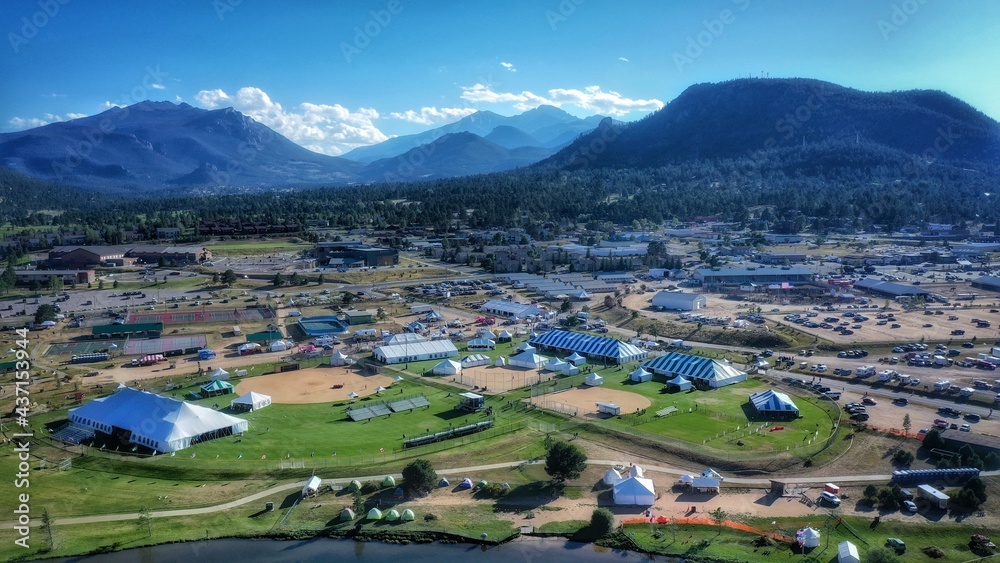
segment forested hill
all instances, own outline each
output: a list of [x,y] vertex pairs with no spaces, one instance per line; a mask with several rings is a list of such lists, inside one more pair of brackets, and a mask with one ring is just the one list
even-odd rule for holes
[[715,84],[692,85],[668,105],[640,121],[597,130],[582,137],[543,163],[559,167],[594,166],[615,168],[648,167],[709,158],[758,158],[769,150],[824,143],[868,143],[928,160],[944,162],[1000,164],[1000,124],[959,99],[938,91],[864,92],[812,79],[741,79]]

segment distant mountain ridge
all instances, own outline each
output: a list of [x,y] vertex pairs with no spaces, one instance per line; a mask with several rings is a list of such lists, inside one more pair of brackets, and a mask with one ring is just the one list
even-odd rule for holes
[[[452,123],[416,134],[395,137],[378,144],[357,148],[345,154],[344,158],[369,163],[380,159],[398,156],[422,145],[428,144],[445,135],[456,133],[472,133],[484,138],[492,135],[497,128],[502,128],[500,133],[510,140],[519,134],[526,136],[525,141],[531,140],[534,144],[513,146],[498,142],[506,148],[517,148],[521,146],[530,146],[553,149],[560,148],[581,134],[592,130],[604,116],[593,116],[581,119],[553,106],[543,105],[513,116],[505,117],[490,111],[479,111]],[[510,128],[516,129],[519,133],[512,132]]]
[[741,79],[715,84],[698,84],[690,87],[662,109],[637,122],[589,132],[542,164],[547,166],[568,167],[581,165],[614,168],[661,166],[695,159],[718,158],[754,158],[768,151],[820,143],[870,144],[905,153],[928,162],[980,162],[1000,165],[1000,124],[966,103],[940,91],[864,92],[812,79]]

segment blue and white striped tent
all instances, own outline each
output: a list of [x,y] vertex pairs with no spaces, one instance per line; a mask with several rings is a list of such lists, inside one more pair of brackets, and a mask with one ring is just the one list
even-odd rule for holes
[[609,362],[615,364],[623,364],[644,359],[648,354],[634,345],[611,338],[601,337],[561,330],[554,330],[533,337],[529,340],[530,344],[544,350],[550,350],[562,353],[577,353],[591,359]]
[[765,391],[752,394],[749,396],[749,400],[757,411],[762,412],[798,413],[797,407],[788,395],[770,389]]
[[746,380],[747,374],[721,361],[676,352],[672,352],[645,362],[640,366],[658,375],[662,375],[670,379],[678,375],[711,387],[716,388],[740,382]]

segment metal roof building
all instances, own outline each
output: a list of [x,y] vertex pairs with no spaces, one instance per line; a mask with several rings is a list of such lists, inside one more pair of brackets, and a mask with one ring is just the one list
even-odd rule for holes
[[481,306],[481,312],[511,318],[524,318],[530,316],[541,314],[545,310],[535,305],[519,303],[503,300],[490,300]]
[[810,282],[813,277],[813,272],[805,268],[783,267],[762,267],[760,268],[702,268],[696,269],[693,277],[706,285],[757,283]]
[[593,360],[615,364],[623,364],[644,359],[648,356],[648,353],[629,343],[610,338],[595,336],[563,330],[554,330],[531,338],[529,344],[543,350],[551,350],[556,352],[568,354],[574,352]]
[[983,289],[1000,292],[1000,277],[994,276],[983,276],[970,282],[972,286],[979,289]]
[[854,287],[863,289],[870,292],[891,297],[908,296],[929,295],[928,291],[913,286],[883,281],[871,278],[863,278],[854,283]]
[[665,355],[647,361],[641,364],[644,369],[671,379],[678,374],[701,385],[716,388],[747,380],[747,374],[721,361],[676,352],[672,352]]

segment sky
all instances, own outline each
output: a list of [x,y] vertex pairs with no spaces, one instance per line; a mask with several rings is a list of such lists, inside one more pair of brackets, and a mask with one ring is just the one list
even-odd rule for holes
[[745,77],[808,77],[868,91],[931,89],[947,91],[995,119],[1000,119],[1000,4],[991,0],[787,0],[620,1],[590,0],[501,0],[478,2],[445,0],[270,1],[266,0],[4,0],[0,24],[6,40],[0,47],[0,132],[10,132],[99,113],[113,106],[149,100],[183,102],[205,109],[234,107],[307,148],[330,155],[439,126],[484,109],[508,116],[548,103],[579,117],[600,114],[631,122],[661,108],[693,84]]

